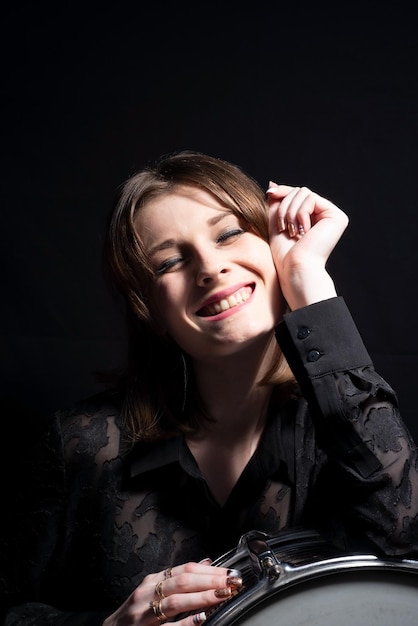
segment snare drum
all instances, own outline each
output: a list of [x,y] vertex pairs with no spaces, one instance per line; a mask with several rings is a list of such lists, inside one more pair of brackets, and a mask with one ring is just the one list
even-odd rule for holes
[[275,538],[256,531],[248,533],[242,537],[237,547],[213,562],[214,566],[231,567],[241,571],[243,578],[243,586],[237,594],[214,609],[208,616],[205,626],[264,626],[268,625],[297,626],[418,626],[418,561],[403,559],[383,559],[371,554],[342,554],[337,552],[316,533],[307,529],[280,533]]

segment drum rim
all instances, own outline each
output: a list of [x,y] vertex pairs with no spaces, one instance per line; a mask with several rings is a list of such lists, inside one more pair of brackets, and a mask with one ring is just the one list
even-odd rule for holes
[[[370,553],[342,553],[334,550],[334,554],[322,557],[318,552],[314,559],[308,562],[296,564],[286,559],[282,560],[278,559],[274,569],[274,576],[269,575],[268,571],[263,571],[257,582],[251,586],[242,590],[209,613],[206,623],[210,626],[226,623],[222,620],[229,620],[228,624],[253,609],[267,597],[273,597],[287,589],[333,575],[368,572],[392,572],[396,571],[417,576],[416,583],[418,588],[418,560],[406,558],[383,557]],[[311,543],[314,548],[328,550],[330,546],[316,531],[300,529],[296,533],[286,532],[272,537],[254,530],[242,536],[236,548],[229,551],[214,561],[213,565],[218,566],[239,568],[236,562],[248,557],[248,550],[245,546],[249,536],[259,537],[264,540],[269,548],[273,551],[279,547],[285,550],[286,546],[295,548],[299,542],[305,548]]]

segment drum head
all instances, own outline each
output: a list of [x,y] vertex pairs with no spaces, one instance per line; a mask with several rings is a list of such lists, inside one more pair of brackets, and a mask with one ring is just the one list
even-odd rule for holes
[[262,602],[235,616],[231,622],[223,622],[242,626],[391,626],[418,626],[418,576],[414,574],[408,575],[403,572],[357,572],[340,573],[308,581],[283,589],[271,596],[265,596]]

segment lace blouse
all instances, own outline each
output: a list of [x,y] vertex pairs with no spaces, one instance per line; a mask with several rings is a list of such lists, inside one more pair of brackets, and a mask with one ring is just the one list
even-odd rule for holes
[[122,398],[115,391],[99,394],[53,416],[28,465],[27,482],[2,543],[0,591],[6,626],[53,625],[97,625],[121,604],[146,575],[186,561],[218,557],[236,546],[242,534],[255,529],[271,535],[296,527],[316,528],[341,549],[396,556],[418,557],[418,468],[416,447],[398,413],[396,394],[376,372],[342,297],[338,297],[290,313],[276,329],[277,338],[299,383],[292,398],[284,404],[272,399],[267,425],[258,446],[223,507],[214,500],[182,435],[157,443],[132,443],[119,414]]

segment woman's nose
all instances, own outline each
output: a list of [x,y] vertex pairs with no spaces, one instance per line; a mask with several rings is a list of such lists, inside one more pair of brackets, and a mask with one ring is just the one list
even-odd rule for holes
[[227,264],[219,258],[213,257],[215,258],[200,258],[198,262],[196,273],[196,284],[199,286],[205,286],[209,284],[217,278],[220,274],[224,274],[228,272]]

